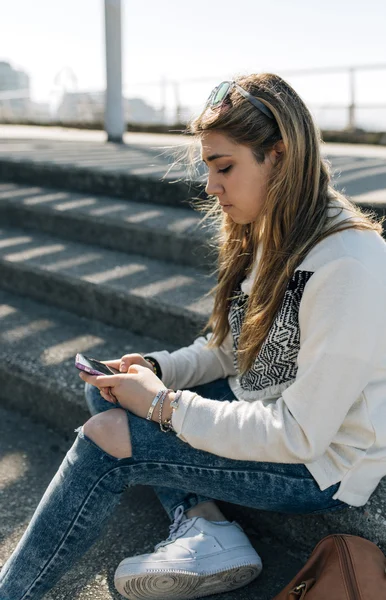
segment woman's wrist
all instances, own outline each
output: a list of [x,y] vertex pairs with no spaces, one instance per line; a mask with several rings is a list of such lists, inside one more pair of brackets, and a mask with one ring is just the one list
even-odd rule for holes
[[[173,410],[170,404],[175,398],[176,394],[177,393],[171,390],[170,390],[167,395],[164,401],[162,409],[162,421],[164,421],[170,418],[171,418],[172,412]],[[154,422],[159,422],[158,414],[155,410],[152,415],[151,420],[156,421]]]
[[171,403],[175,398],[176,394],[176,392],[172,391],[170,392],[169,392],[167,397],[164,403],[162,415],[162,419],[163,423],[166,420],[170,419],[172,414],[173,410]]
[[[171,389],[161,388],[155,397],[148,411],[146,419],[158,421],[161,431],[166,432],[174,431],[172,421],[173,411],[178,408],[180,399],[182,395],[182,390],[175,391]],[[156,405],[158,408],[158,420],[155,409]]]

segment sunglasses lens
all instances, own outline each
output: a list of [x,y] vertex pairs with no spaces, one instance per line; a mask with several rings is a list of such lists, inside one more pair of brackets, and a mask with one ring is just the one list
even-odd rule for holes
[[215,106],[223,101],[226,96],[228,92],[230,87],[230,83],[226,82],[220,84],[217,89],[216,89],[212,99],[211,104],[213,106]]

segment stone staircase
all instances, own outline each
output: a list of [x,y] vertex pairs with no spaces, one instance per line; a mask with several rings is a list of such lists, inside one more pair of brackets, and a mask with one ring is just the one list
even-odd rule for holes
[[[88,418],[81,382],[74,367],[75,353],[82,352],[103,360],[132,352],[144,353],[164,349],[171,351],[194,341],[210,314],[212,299],[204,296],[214,284],[215,253],[210,247],[211,227],[199,227],[200,215],[187,204],[187,187],[180,183],[172,192],[170,183],[147,178],[141,182],[144,200],[136,193],[126,197],[122,190],[135,189],[129,175],[115,195],[96,195],[101,171],[89,169],[84,191],[75,168],[66,167],[67,179],[61,167],[40,162],[1,159],[0,170],[0,394],[1,409],[9,417],[16,410],[33,423],[30,427],[47,428],[68,447],[75,437],[73,430]],[[314,545],[325,535],[335,532],[359,534],[377,543],[386,551],[386,478],[365,507],[317,516],[285,516],[221,503],[224,513],[240,522],[268,562],[268,575],[240,591],[222,595],[224,599],[241,598],[268,600],[291,578]],[[129,490],[119,511],[130,510],[130,523],[144,524],[143,506],[152,513],[152,531],[139,538],[132,554],[146,551],[166,534],[167,522],[150,489]],[[119,175],[104,173],[101,189],[114,191]],[[111,547],[119,525],[116,518],[105,540]],[[58,586],[51,599],[76,597]],[[111,590],[94,598],[121,597]],[[184,195],[184,202],[178,202],[179,193]]]

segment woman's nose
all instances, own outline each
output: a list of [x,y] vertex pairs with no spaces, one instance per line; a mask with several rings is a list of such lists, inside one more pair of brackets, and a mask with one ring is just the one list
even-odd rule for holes
[[221,195],[223,191],[223,189],[222,185],[213,178],[212,177],[208,177],[207,182],[205,188],[206,193],[209,195]]

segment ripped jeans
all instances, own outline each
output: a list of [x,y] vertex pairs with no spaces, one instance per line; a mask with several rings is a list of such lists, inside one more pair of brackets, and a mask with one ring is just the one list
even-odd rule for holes
[[[182,505],[187,509],[207,500],[215,499],[254,508],[285,513],[320,513],[348,508],[347,504],[332,498],[338,488],[337,483],[322,492],[306,467],[301,464],[264,463],[228,459],[196,449],[181,440],[173,433],[162,433],[157,423],[138,417],[127,411],[132,447],[132,457],[119,459],[107,453],[84,434],[82,426],[77,431],[78,435],[44,494],[26,530],[13,553],[0,571],[0,600],[40,600],[100,536],[105,525],[126,488],[137,484],[152,485],[171,519],[176,506]],[[235,400],[226,378],[191,388],[201,396],[221,400]],[[86,400],[92,414],[116,408],[101,398],[98,390],[86,384]]]

